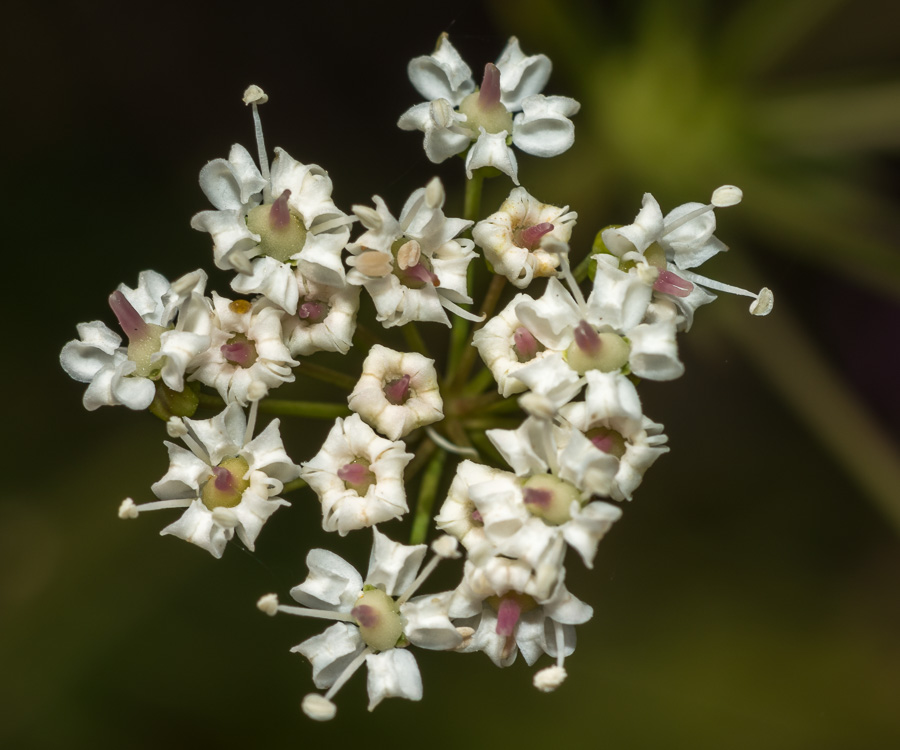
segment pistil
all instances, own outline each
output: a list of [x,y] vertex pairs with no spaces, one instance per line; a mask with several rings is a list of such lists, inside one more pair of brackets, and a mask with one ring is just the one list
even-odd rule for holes
[[383,390],[385,396],[389,402],[394,405],[404,405],[410,396],[410,383],[411,377],[408,373],[399,378],[392,380],[384,385]]
[[518,232],[517,243],[522,247],[533,250],[539,245],[541,238],[550,232],[554,230],[554,224],[547,222],[543,222],[538,224],[527,227]]

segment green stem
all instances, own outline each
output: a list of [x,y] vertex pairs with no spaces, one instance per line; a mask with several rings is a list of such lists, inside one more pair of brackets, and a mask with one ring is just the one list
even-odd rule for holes
[[305,417],[330,420],[339,417],[345,417],[351,414],[350,409],[344,404],[339,404],[320,402],[297,401],[282,399],[263,399],[259,407],[262,412],[290,416]]
[[[467,337],[464,350],[459,360],[459,364],[453,376],[452,384],[457,387],[463,385],[468,377],[475,362],[477,351],[472,344],[473,329],[472,335]],[[483,316],[485,321],[492,315],[505,287],[506,277],[499,275],[494,275],[490,283],[479,312]],[[481,323],[475,326],[480,327]]]
[[410,544],[414,545],[424,543],[432,520],[432,510],[439,486],[447,453],[439,449],[432,457],[424,474],[421,485],[410,537]]
[[408,346],[413,350],[427,357],[431,358],[428,348],[417,326],[411,321],[402,326],[402,331]]
[[464,200],[464,213],[463,218],[476,223],[479,219],[484,176],[481,170],[474,170],[472,179],[467,181]]
[[494,377],[491,371],[486,367],[481,370],[463,387],[463,395],[472,395],[479,394],[485,391],[489,388],[495,385]]
[[299,373],[324,382],[332,384],[344,389],[352,391],[356,384],[356,379],[348,375],[324,366],[313,364],[305,360],[304,361],[298,371]]
[[590,252],[573,270],[573,274],[577,282],[581,283],[587,278],[591,260],[593,256]]
[[428,461],[436,449],[436,445],[427,437],[415,451],[415,456],[405,469],[404,474],[405,481],[408,482],[415,477]]
[[285,494],[292,491],[304,488],[309,485],[302,479],[299,478],[285,484],[281,494]]

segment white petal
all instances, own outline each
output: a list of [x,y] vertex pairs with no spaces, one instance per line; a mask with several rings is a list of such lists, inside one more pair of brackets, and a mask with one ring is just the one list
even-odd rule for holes
[[378,654],[372,654],[366,657],[368,672],[367,686],[369,698],[368,710],[372,711],[384,699],[390,697],[400,697],[415,701],[421,700],[423,692],[421,676],[414,656],[407,650],[394,648]]

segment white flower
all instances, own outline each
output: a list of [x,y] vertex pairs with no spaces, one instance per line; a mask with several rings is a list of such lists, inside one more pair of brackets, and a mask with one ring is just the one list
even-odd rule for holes
[[[617,277],[598,272],[594,289],[586,302],[574,299],[556,278],[549,279],[542,304],[526,299],[515,307],[517,315],[540,342],[555,352],[540,362],[543,368],[554,368],[561,379],[567,367],[580,374],[596,369],[606,372],[618,371],[626,366],[639,377],[655,380],[671,380],[683,374],[683,365],[678,357],[674,319],[662,319],[652,322],[641,322],[649,309],[651,289],[626,273],[615,270]],[[515,374],[521,379],[533,363]]]
[[551,353],[529,328],[519,318],[516,313],[519,304],[527,300],[533,303],[539,309],[546,306],[549,312],[555,309],[555,305],[546,294],[541,298],[534,300],[528,295],[520,293],[498,314],[493,317],[481,328],[476,331],[473,337],[473,342],[486,366],[490,369],[498,385],[498,391],[505,398],[525,390],[527,385],[516,377],[517,372],[529,362],[541,359]]
[[292,269],[296,266],[304,276],[323,284],[340,285],[344,279],[341,252],[349,237],[351,218],[336,208],[331,197],[332,183],[326,171],[317,165],[303,165],[278,148],[269,174],[268,164],[260,171],[244,146],[233,145],[228,159],[211,160],[200,172],[200,187],[217,210],[199,212],[191,221],[192,228],[211,233],[214,244],[214,260],[218,267],[240,272],[232,285],[236,291],[248,294],[261,293],[292,314],[296,310],[297,292]]
[[244,411],[234,403],[210,420],[175,420],[171,430],[182,437],[189,450],[166,441],[171,466],[163,478],[151,487],[161,501],[142,505],[124,504],[120,511],[120,517],[133,518],[140,512],[168,508],[187,508],[182,517],[162,530],[161,534],[177,536],[206,550],[218,559],[222,556],[226,543],[236,535],[251,551],[264,523],[278,508],[289,503],[278,496],[285,482],[298,478],[299,469],[286,454],[279,432],[279,420],[274,420],[252,441]]
[[475,321],[480,319],[457,306],[473,302],[467,293],[467,268],[474,255],[472,240],[459,238],[459,234],[473,224],[469,220],[446,218],[442,209],[446,195],[439,179],[434,178],[428,185],[413,192],[401,212],[399,221],[393,217],[380,197],[373,198],[377,209],[355,205],[354,211],[367,231],[347,248],[350,252],[348,282],[364,286],[371,295],[377,311],[377,319],[387,327],[403,325],[411,321],[436,322],[451,326],[444,308]]
[[359,529],[400,517],[408,511],[402,470],[413,457],[402,442],[392,442],[379,436],[355,414],[345,419],[338,418],[318,454],[302,465],[301,476],[317,494],[322,504],[323,528],[329,531],[338,531],[342,537],[352,530]]
[[664,217],[658,203],[650,193],[644,193],[642,207],[631,225],[607,228],[600,233],[606,250],[618,259],[622,266],[630,266],[650,284],[658,295],[665,295],[677,305],[683,317],[678,326],[683,330],[689,330],[696,308],[715,299],[708,289],[753,297],[749,312],[758,316],[766,315],[772,310],[773,300],[772,292],[765,287],[757,294],[697,275],[690,270],[729,248],[713,234],[716,228],[715,209],[735,205],[741,201],[742,193],[736,186],[723,186],[714,191],[709,204],[687,203],[677,207]]
[[374,345],[363,363],[363,372],[348,400],[350,409],[359,414],[362,419],[391,440],[397,440],[418,427],[433,423],[443,418],[443,405],[438,386],[434,361],[417,353],[401,353],[379,345]]
[[573,653],[575,646],[575,625],[586,622],[593,614],[592,608],[572,595],[565,587],[561,570],[549,592],[535,585],[535,575],[523,561],[496,557],[481,565],[476,565],[470,560],[466,562],[463,581],[453,593],[449,611],[458,626],[471,627],[474,631],[470,639],[459,650],[463,652],[482,651],[499,667],[511,666],[520,650],[528,665],[532,665],[543,652],[558,658],[560,668],[565,657]]
[[284,314],[282,310],[273,306],[263,297],[251,303],[245,300],[230,300],[212,292],[212,320],[211,343],[208,349],[194,360],[195,369],[190,377],[216,389],[224,401],[236,401],[244,405],[248,404],[250,387],[257,383],[264,387],[263,395],[270,389],[295,379],[292,368],[300,364],[292,358],[285,342],[281,319]]
[[324,285],[305,279],[297,270],[296,275],[300,294],[296,313],[284,321],[285,332],[291,356],[307,356],[318,351],[338,352],[344,355],[350,349],[356,328],[356,319],[359,303],[359,288],[348,284],[338,288]]
[[644,416],[637,391],[629,379],[618,373],[604,373],[593,371],[586,374],[588,384],[584,402],[572,403],[562,409],[562,416],[576,428],[585,434],[593,448],[613,459],[602,463],[590,460],[590,451],[585,447],[585,468],[579,473],[598,472],[604,475],[602,479],[594,473],[593,480],[609,488],[604,493],[616,500],[630,500],[634,491],[640,484],[646,470],[664,453],[668,452],[667,437],[662,433],[663,427]]
[[485,256],[495,272],[504,276],[517,287],[526,288],[534,278],[553,276],[559,263],[558,254],[542,249],[541,244],[547,236],[561,242],[568,242],[578,214],[568,211],[568,205],[562,208],[539,202],[522,187],[513,189],[498,211],[475,225],[473,235],[475,243],[484,250]]
[[481,551],[488,543],[483,530],[484,523],[470,496],[470,486],[491,481],[504,474],[501,470],[490,467],[466,459],[458,465],[446,498],[435,519],[437,528],[459,540],[468,551]]
[[209,321],[202,295],[207,275],[199,269],[171,284],[154,270],[141,272],[136,290],[122,284],[110,297],[110,304],[129,340],[128,348],[120,346],[122,338],[100,321],[78,324],[79,339],[65,344],[60,355],[61,365],[73,379],[89,384],[83,399],[84,406],[91,411],[105,405],[121,404],[136,410],[147,408],[155,400],[157,380],[178,393],[184,390],[184,372],[194,359],[209,346]]
[[473,170],[493,166],[509,176],[518,185],[516,157],[508,141],[527,153],[544,157],[559,155],[574,143],[574,126],[568,118],[580,109],[578,102],[568,97],[547,97],[540,94],[549,78],[552,66],[546,55],[525,56],[522,52],[517,39],[512,36],[496,64],[487,64],[481,88],[476,90],[470,71],[444,33],[432,55],[415,58],[409,65],[409,77],[415,88],[427,101],[412,107],[400,117],[397,125],[403,130],[419,130],[425,134],[424,145],[427,157],[436,164],[469,148],[466,158],[466,173],[471,180]]
[[373,528],[374,542],[365,581],[350,564],[328,550],[314,549],[307,556],[309,575],[305,581],[291,590],[291,594],[303,607],[280,606],[273,595],[264,596],[257,605],[269,615],[279,611],[297,615],[336,620],[336,624],[292,649],[311,661],[315,686],[321,689],[330,688],[323,699],[304,700],[304,710],[315,718],[326,719],[333,717],[330,701],[344,683],[365,661],[368,667],[369,711],[373,710],[385,697],[400,697],[419,701],[423,695],[421,677],[414,656],[404,648],[410,644],[423,648],[443,650],[456,648],[463,640],[447,616],[450,593],[410,598],[442,557],[438,553],[417,577],[426,552],[426,545],[406,546],[392,541]]

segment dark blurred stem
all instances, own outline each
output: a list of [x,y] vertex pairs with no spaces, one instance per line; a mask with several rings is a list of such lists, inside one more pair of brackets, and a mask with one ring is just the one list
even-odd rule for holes
[[414,545],[424,543],[432,520],[432,510],[439,486],[446,457],[445,451],[438,449],[431,459],[427,467],[421,483],[416,509],[411,531],[410,544]]

